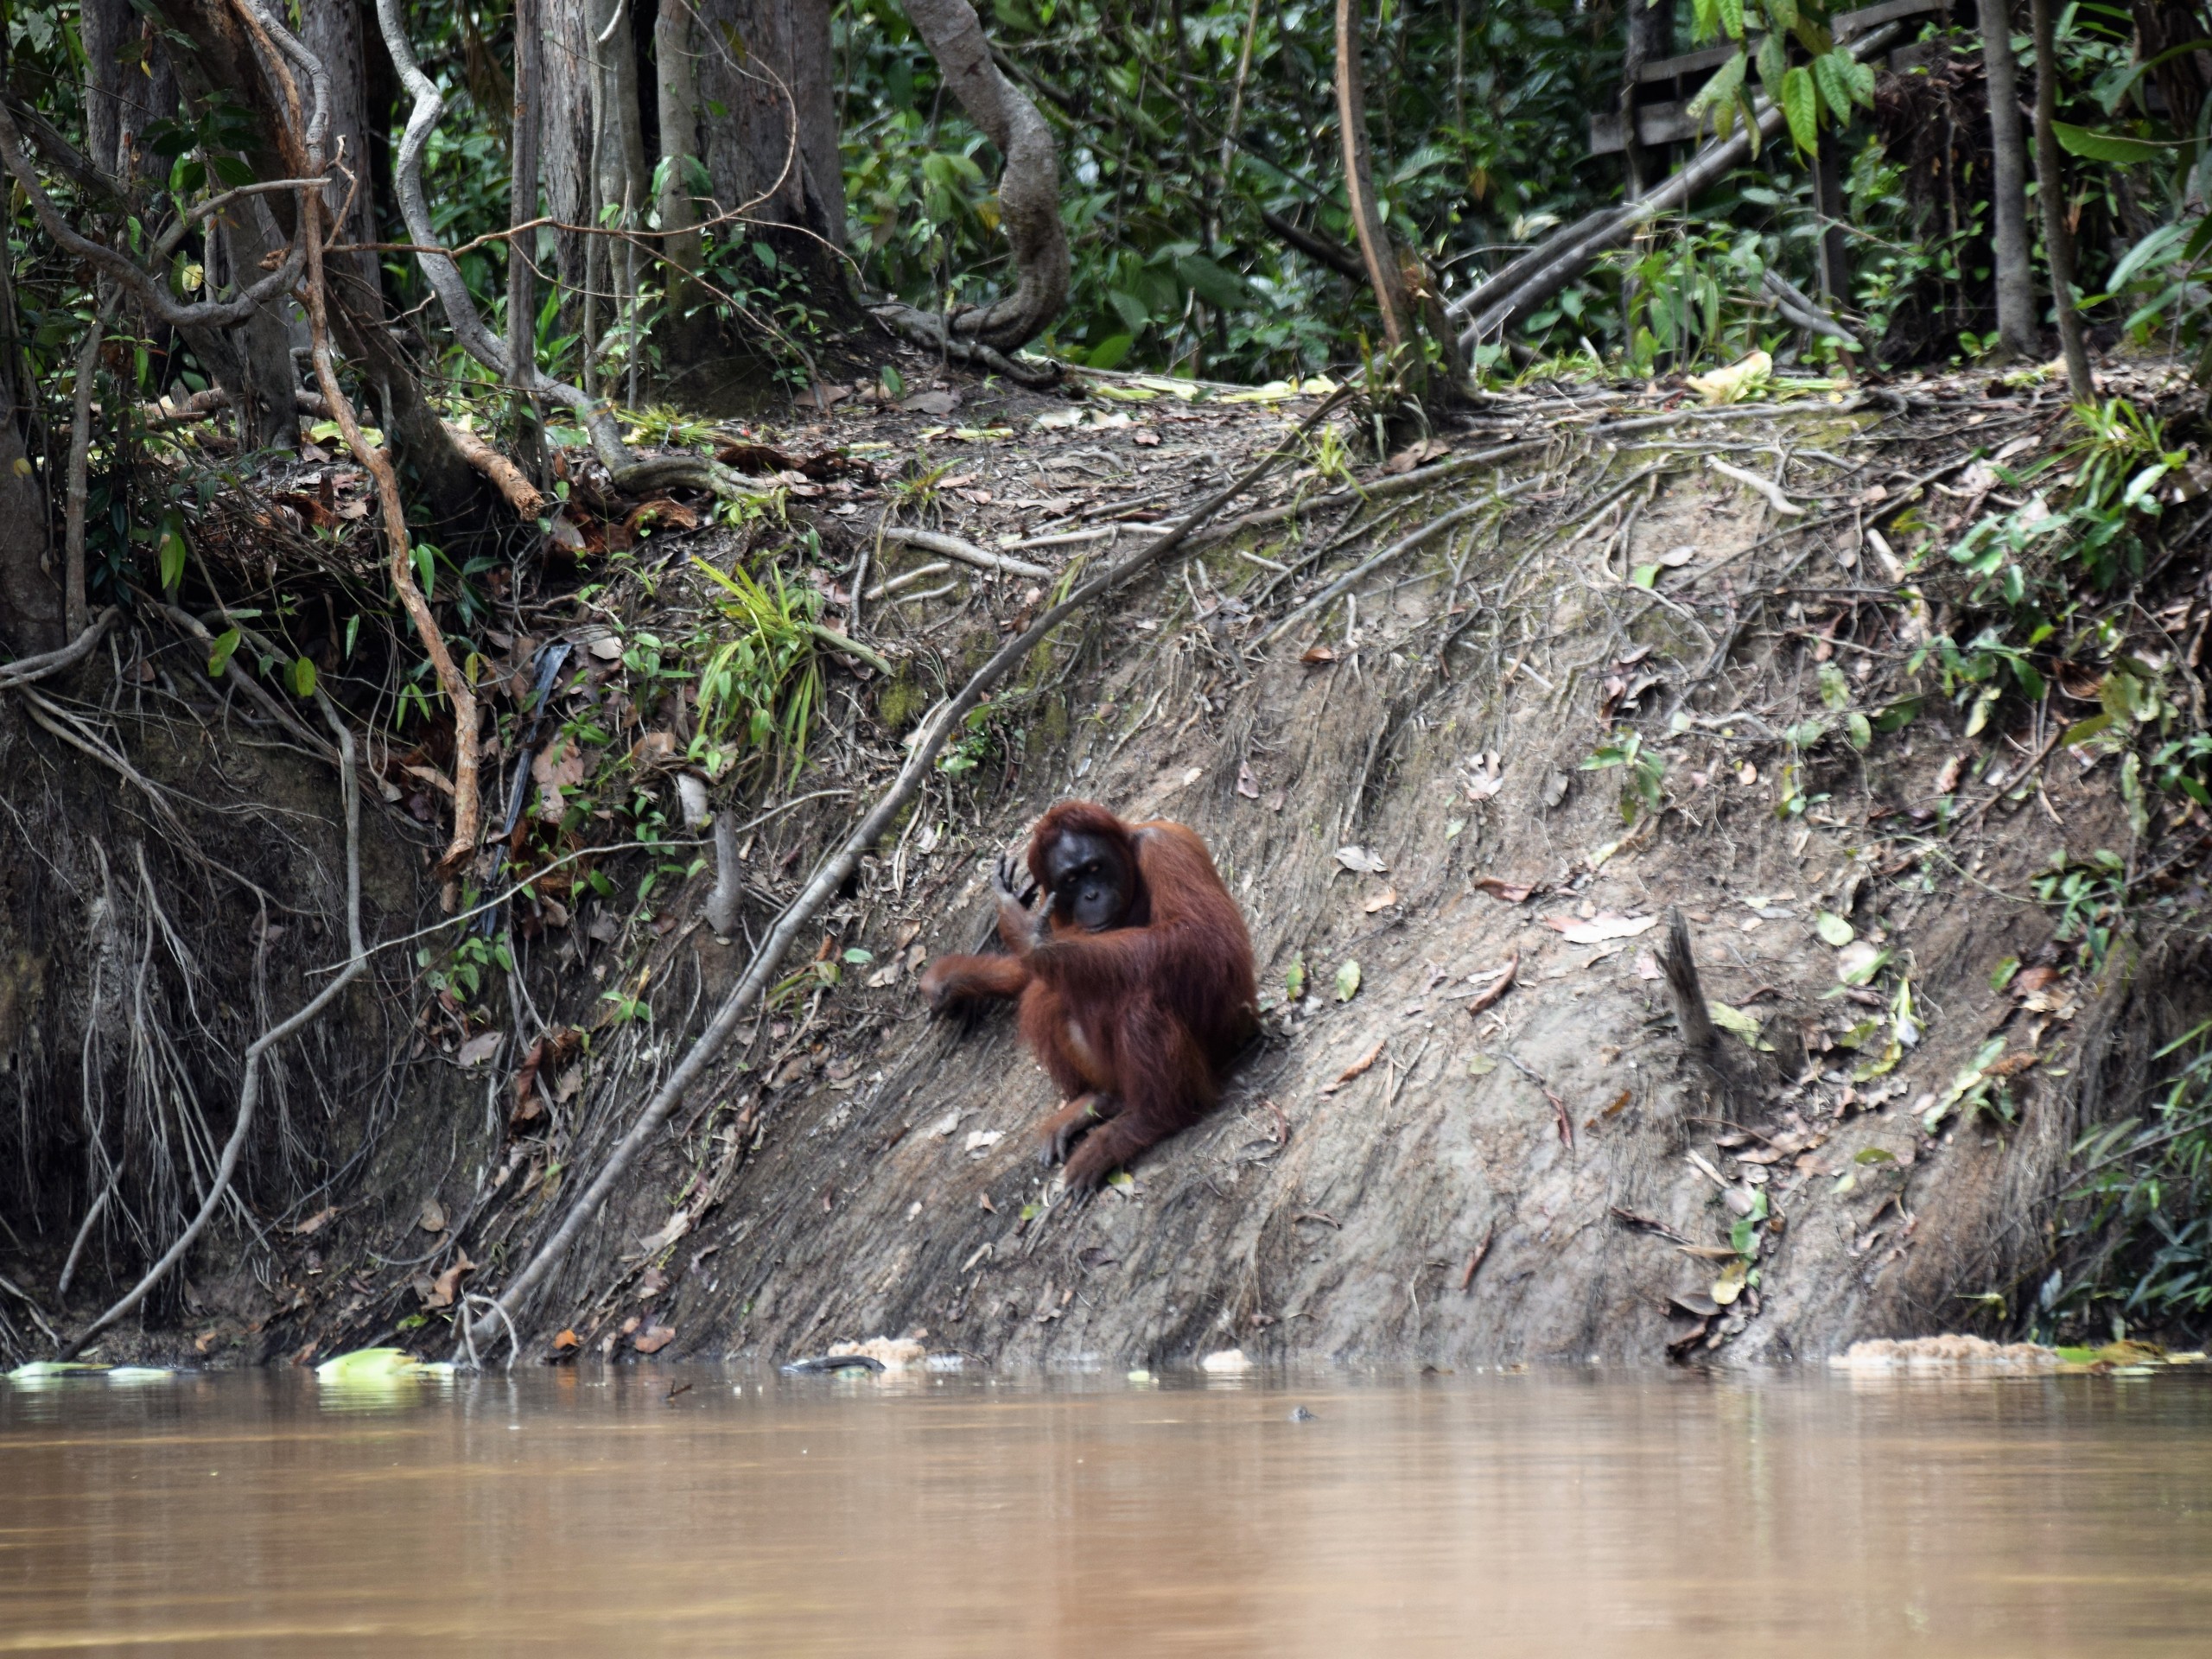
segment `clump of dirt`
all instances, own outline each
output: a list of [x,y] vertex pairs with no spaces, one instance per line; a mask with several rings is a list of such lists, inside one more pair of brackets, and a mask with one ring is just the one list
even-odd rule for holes
[[[1955,627],[1943,541],[2009,486],[1988,462],[2062,442],[2058,390],[1974,382],[1885,391],[1781,385],[1773,402],[1706,409],[1637,389],[1560,388],[1506,396],[1379,467],[1357,464],[1355,434],[1328,427],[1160,573],[1060,632],[971,723],[921,797],[825,910],[797,956],[531,1305],[520,1332],[528,1353],[817,1355],[884,1332],[990,1363],[1073,1366],[1186,1361],[1207,1351],[1439,1363],[1788,1358],[2023,1306],[2051,1256],[2050,1205],[2081,1128],[2128,1105],[2151,1054],[2204,1000],[2179,976],[2204,825],[2183,812],[2142,872],[2169,911],[2100,954],[2057,931],[2035,883],[2103,849],[2148,850],[2118,788],[2118,745],[2078,733],[2094,677],[1999,702],[1946,687],[1929,647]],[[421,1020],[416,1062],[485,1102],[340,1181],[314,1273],[293,1236],[267,1241],[296,1304],[263,1312],[262,1353],[359,1344],[408,1325],[428,1334],[518,1268],[710,1017],[805,875],[896,771],[912,722],[1087,567],[1154,533],[1286,435],[1311,400],[1116,377],[1081,400],[946,386],[944,410],[870,405],[744,436],[789,458],[837,451],[875,473],[791,480],[784,520],[656,530],[636,570],[540,628],[590,658],[563,718],[600,721],[623,767],[550,787],[681,825],[693,795],[744,826],[716,852],[706,825],[654,856],[516,901],[516,988]],[[1198,829],[1248,916],[1266,990],[1267,1032],[1216,1113],[1081,1208],[1061,1200],[1031,1129],[1058,1103],[1004,1019],[932,1020],[914,990],[928,958],[974,947],[988,918],[987,868],[1051,801],[1073,793]],[[688,766],[698,713],[639,653],[714,625],[717,570],[810,531],[824,610],[863,652],[828,659],[823,728],[792,780]],[[2201,556],[2188,556],[2116,651],[2184,656],[2206,620]],[[1669,908],[1681,915],[1726,1065],[1688,1056],[1662,957]],[[719,868],[736,912],[721,938],[702,922]]]

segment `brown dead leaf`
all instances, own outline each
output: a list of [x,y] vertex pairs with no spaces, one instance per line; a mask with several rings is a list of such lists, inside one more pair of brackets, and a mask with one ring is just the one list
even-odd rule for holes
[[1140,447],[1157,447],[1161,441],[1156,433],[1147,430],[1138,430],[1132,435],[1132,442]]
[[1938,795],[1947,795],[1955,792],[1961,779],[1965,766],[1964,755],[1955,754],[1948,760],[1939,772],[1935,782],[1934,792]]
[[1497,876],[1485,875],[1476,878],[1473,884],[1478,889],[1487,893],[1508,904],[1516,905],[1525,902],[1535,890],[1531,886],[1511,883]]
[[961,399],[958,394],[946,391],[924,391],[906,398],[899,405],[902,411],[935,416],[949,416],[960,406]]
[[1375,914],[1398,903],[1399,896],[1395,887],[1387,887],[1382,892],[1367,899],[1362,907],[1366,914]]
[[2049,966],[2033,966],[2022,970],[2013,979],[2011,988],[2016,998],[2024,999],[2049,987],[2061,977],[2057,969]]
[[1332,664],[1338,660],[1337,655],[1332,648],[1325,645],[1317,644],[1302,653],[1299,659],[1302,664]]
[[565,1328],[553,1338],[551,1345],[556,1352],[572,1351],[580,1346],[581,1338],[572,1328]]
[[422,1206],[417,1217],[417,1225],[424,1231],[435,1234],[445,1231],[447,1225],[447,1216],[438,1200],[435,1197],[426,1200]]
[[1320,1091],[1324,1095],[1332,1094],[1344,1084],[1353,1080],[1370,1070],[1384,1052],[1385,1045],[1383,1039],[1378,1039],[1370,1047],[1356,1058],[1330,1084],[1324,1086]]
[[339,1211],[336,1206],[328,1206],[299,1224],[292,1230],[296,1236],[311,1236],[338,1215]]
[[439,1274],[431,1283],[429,1294],[424,1299],[427,1306],[433,1307],[452,1306],[458,1296],[461,1279],[476,1266],[463,1252],[454,1263]]
[[1478,995],[1469,1004],[1468,1012],[1471,1016],[1479,1014],[1496,1004],[1511,989],[1516,980],[1520,957],[1517,952],[1509,958],[1498,979]]
[[1258,782],[1249,764],[1240,762],[1235,791],[1239,797],[1257,800],[1262,793]]
[[639,1332],[633,1337],[632,1344],[634,1350],[641,1354],[651,1355],[658,1352],[675,1338],[677,1332],[672,1327],[656,1324]]

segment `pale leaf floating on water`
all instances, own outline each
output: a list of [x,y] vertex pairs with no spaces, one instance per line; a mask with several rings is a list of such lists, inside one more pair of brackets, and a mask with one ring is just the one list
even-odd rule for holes
[[383,1388],[398,1382],[450,1377],[455,1370],[450,1363],[423,1361],[402,1349],[384,1347],[359,1350],[334,1357],[315,1368],[319,1382],[335,1387]]

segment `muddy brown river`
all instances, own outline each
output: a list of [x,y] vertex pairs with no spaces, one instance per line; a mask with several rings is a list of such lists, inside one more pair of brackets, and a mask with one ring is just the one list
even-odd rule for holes
[[1944,1380],[1532,1374],[1357,1379],[1005,1382],[965,1375],[804,1381],[699,1369],[561,1371],[333,1394],[303,1372],[0,1388],[0,1652],[776,1654],[1726,1655],[1777,1643],[1789,1655],[2204,1655],[2212,1636],[2212,1378]]

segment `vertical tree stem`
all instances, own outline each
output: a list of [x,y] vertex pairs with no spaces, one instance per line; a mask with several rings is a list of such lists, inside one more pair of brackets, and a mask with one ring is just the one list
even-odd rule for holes
[[1408,335],[1409,308],[1397,263],[1376,200],[1368,147],[1361,54],[1362,31],[1358,0],[1335,0],[1336,89],[1347,199],[1362,255],[1382,314],[1386,341],[1394,356],[1405,345]]
[[2023,359],[2038,355],[2031,243],[2024,197],[2028,164],[2019,109],[2017,61],[2012,42],[2012,0],[1980,0],[1980,19],[1993,149],[1993,200],[1996,299],[1999,334],[2005,350]]
[[2055,130],[2057,72],[2055,46],[2055,21],[2051,0],[2031,0],[2036,68],[2034,137],[2038,192],[2053,296],[2071,398],[2078,404],[2094,400],[2095,391],[2074,297],[2072,235],[2066,221],[2063,170]]

